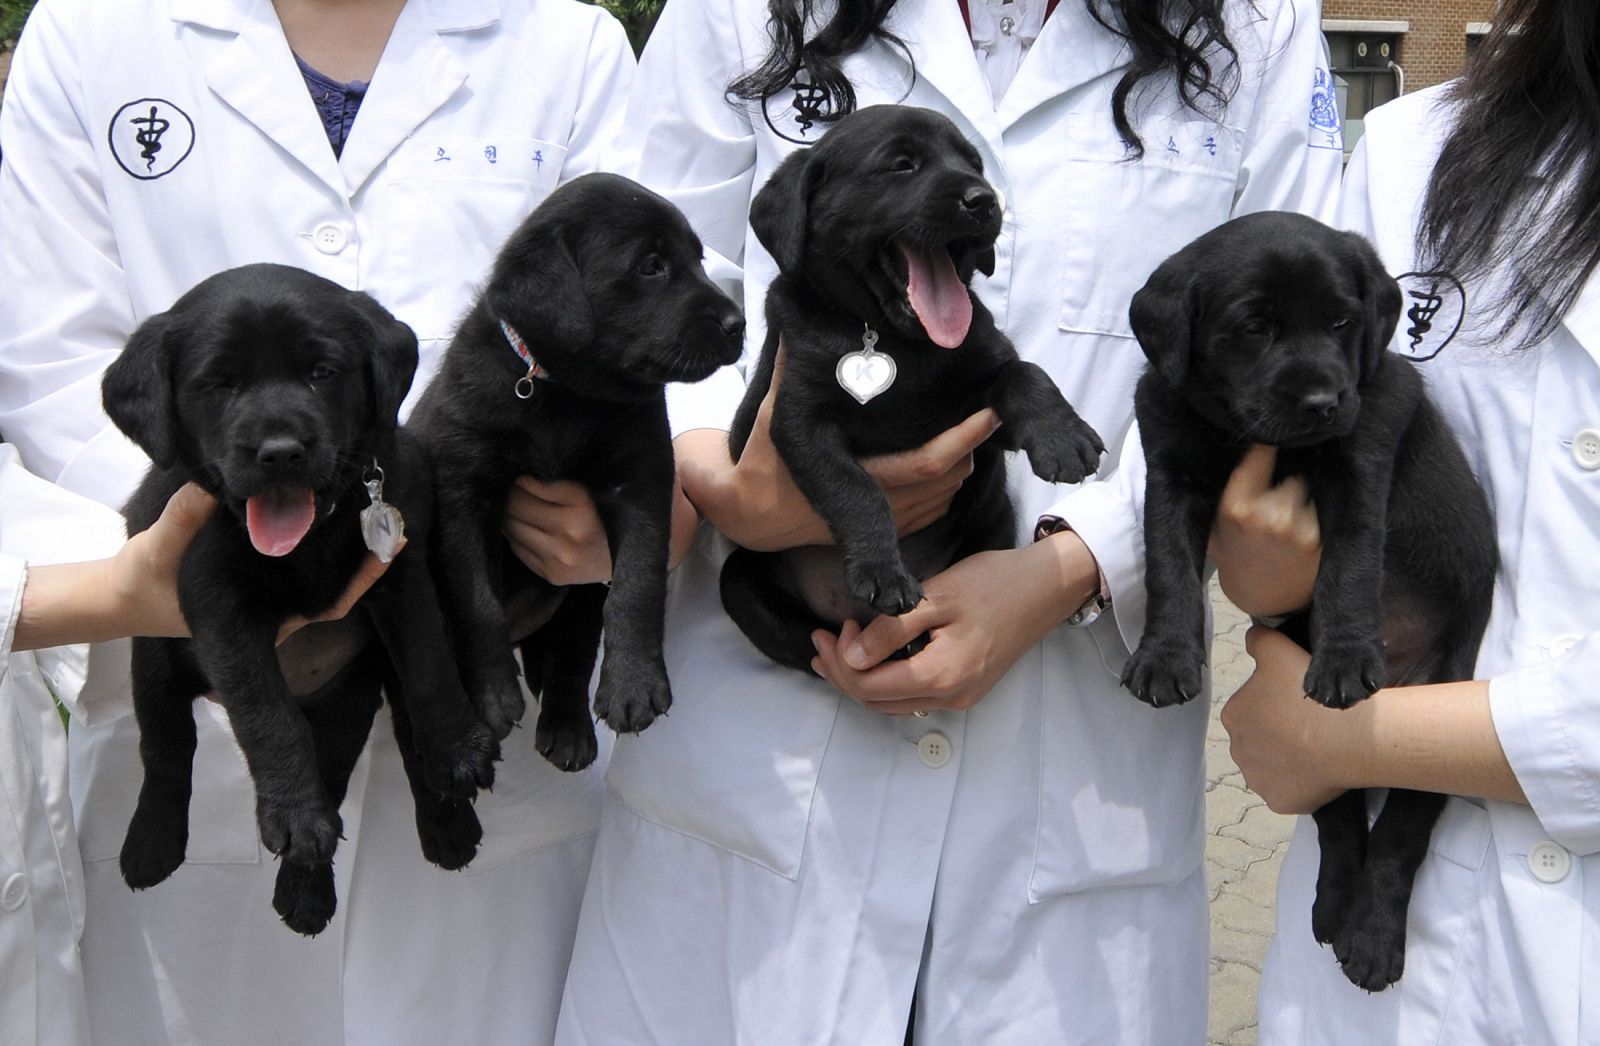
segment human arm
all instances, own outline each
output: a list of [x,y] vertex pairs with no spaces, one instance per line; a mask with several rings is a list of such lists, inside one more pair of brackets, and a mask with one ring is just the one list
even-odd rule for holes
[[1256,671],[1225,705],[1220,718],[1230,737],[1230,749],[1250,788],[1279,813],[1310,813],[1341,792],[1352,788],[1399,787],[1527,804],[1528,799],[1499,739],[1489,681],[1480,680],[1383,689],[1348,709],[1329,709],[1305,697],[1302,685],[1310,654],[1276,631],[1257,625],[1246,634],[1246,650],[1256,661]]

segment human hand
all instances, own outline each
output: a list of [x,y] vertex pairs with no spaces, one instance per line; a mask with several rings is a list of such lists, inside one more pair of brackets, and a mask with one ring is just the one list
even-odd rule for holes
[[[864,628],[848,620],[837,637],[821,629],[811,635],[818,652],[811,667],[840,690],[873,710],[898,715],[942,709],[967,709],[978,703],[1023,654],[1085,602],[1099,587],[1097,564],[1080,538],[1069,530],[1018,549],[978,553],[956,563],[923,583],[924,600],[904,615],[877,617]],[[907,660],[884,660],[926,631],[929,635],[927,646]]]
[[1305,697],[1303,682],[1311,655],[1278,631],[1257,625],[1246,633],[1246,651],[1257,662],[1253,674],[1225,704],[1219,717],[1230,738],[1230,751],[1251,790],[1261,796],[1273,811],[1286,814],[1311,813],[1346,790],[1347,785],[1335,779],[1333,771],[1345,735],[1356,722],[1350,711],[1329,709]]
[[[780,348],[770,388],[761,403],[751,433],[736,465],[730,459],[725,434],[711,429],[686,432],[675,441],[679,463],[679,476],[689,500],[716,528],[736,544],[756,551],[774,551],[805,545],[830,544],[834,541],[826,525],[793,481],[770,436],[772,410],[783,372],[784,356]],[[917,448],[905,452],[865,458],[860,463],[884,490],[899,534],[913,533],[943,516],[957,491],[973,469],[972,452],[999,427],[998,415],[986,407]]]
[[519,476],[508,493],[502,529],[515,555],[527,568],[557,586],[609,582],[613,567],[608,540],[599,513],[587,489],[577,482],[560,480],[546,483],[529,476]]
[[187,483],[172,495],[155,524],[131,538],[111,559],[105,561],[107,588],[121,624],[112,634],[160,637],[187,637],[191,632],[180,610],[177,592],[177,574],[182,559],[192,540],[216,512],[218,502],[195,483]]
[[1273,486],[1276,448],[1259,444],[1251,446],[1235,469],[1224,489],[1211,535],[1209,553],[1218,567],[1218,581],[1225,595],[1242,610],[1254,616],[1272,616],[1298,612],[1310,603],[1320,562],[1321,544],[1318,518],[1304,479],[1294,475]]

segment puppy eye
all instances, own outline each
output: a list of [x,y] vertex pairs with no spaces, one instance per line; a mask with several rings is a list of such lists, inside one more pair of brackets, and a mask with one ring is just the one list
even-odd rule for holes
[[908,155],[901,155],[892,160],[889,167],[890,173],[916,173],[918,165],[915,159]]
[[1349,317],[1339,317],[1329,326],[1334,330],[1338,330],[1348,326],[1351,321]]
[[310,371],[309,378],[313,381],[325,381],[334,377],[337,372],[334,368],[326,364],[319,364]]
[[1272,332],[1272,327],[1267,321],[1256,319],[1244,324],[1241,329],[1244,334],[1253,337],[1268,337]]
[[666,266],[661,256],[651,254],[643,257],[636,262],[634,271],[643,276],[657,276],[666,273]]

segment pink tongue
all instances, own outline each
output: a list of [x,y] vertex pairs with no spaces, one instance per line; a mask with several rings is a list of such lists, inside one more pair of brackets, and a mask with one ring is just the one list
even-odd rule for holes
[[957,273],[948,252],[944,247],[916,248],[898,244],[908,266],[907,294],[912,307],[930,339],[940,346],[953,349],[961,345],[966,338],[972,318],[972,305],[968,289]]
[[274,490],[248,498],[246,505],[246,523],[254,549],[265,555],[276,557],[286,555],[294,549],[309,530],[315,520],[315,494],[309,488],[288,488]]

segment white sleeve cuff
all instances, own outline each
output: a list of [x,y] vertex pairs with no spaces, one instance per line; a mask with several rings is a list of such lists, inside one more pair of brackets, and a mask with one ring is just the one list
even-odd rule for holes
[[1137,515],[1139,507],[1118,481],[1099,481],[1078,487],[1052,506],[1048,513],[1062,517],[1084,542],[1097,562],[1101,578],[1111,597],[1111,611],[1124,644],[1129,651],[1136,649],[1142,636],[1146,605],[1143,536]]

